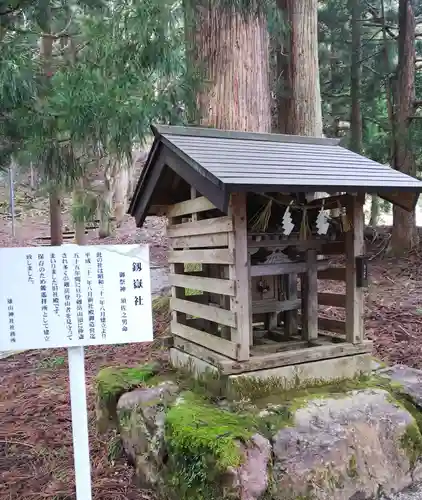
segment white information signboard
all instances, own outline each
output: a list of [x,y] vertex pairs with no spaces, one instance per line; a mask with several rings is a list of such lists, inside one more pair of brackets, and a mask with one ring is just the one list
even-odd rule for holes
[[133,245],[118,245],[88,246],[66,245],[61,247],[12,248],[0,249],[0,351],[140,342],[152,340],[152,317],[149,260],[149,250],[147,246]]
[[65,245],[60,247],[10,248],[0,249],[0,351],[11,351],[33,349],[67,347],[68,351],[74,457],[77,500],[92,500],[84,359],[84,346],[152,341],[153,337],[149,250],[146,245],[112,245],[90,246]]

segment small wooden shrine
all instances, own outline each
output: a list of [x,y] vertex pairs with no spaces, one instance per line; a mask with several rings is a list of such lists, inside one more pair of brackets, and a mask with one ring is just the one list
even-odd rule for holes
[[[343,366],[348,363],[352,370],[362,369],[352,360],[371,352],[371,342],[364,338],[364,292],[368,278],[364,244],[364,223],[363,206],[366,193],[375,193],[407,210],[413,210],[422,189],[422,182],[342,148],[332,139],[231,132],[200,128],[154,127],[155,140],[131,203],[130,212],[140,227],[147,215],[165,214],[168,218],[168,227],[172,322],[171,331],[173,337],[172,358],[176,363],[188,360],[200,365],[214,367],[224,374],[275,375],[280,368],[343,358],[341,373],[335,365],[329,378],[354,375]],[[318,364],[309,377],[326,370],[327,365]],[[339,294],[327,290],[327,280],[334,282]]]

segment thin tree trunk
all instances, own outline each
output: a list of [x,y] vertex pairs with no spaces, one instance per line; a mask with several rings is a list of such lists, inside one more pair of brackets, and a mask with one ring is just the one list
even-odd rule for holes
[[129,180],[129,168],[128,164],[127,159],[123,158],[117,162],[116,166],[115,177],[114,200],[114,211],[116,222],[116,226],[120,227],[124,219],[127,210],[128,204]]
[[370,217],[369,226],[374,227],[376,227],[378,224],[380,212],[380,201],[378,196],[374,194],[371,197],[371,210]]
[[75,242],[80,245],[85,245],[87,241],[87,235],[85,229],[85,225],[84,221],[77,221],[75,224]]
[[35,178],[33,164],[34,163],[30,162],[30,187],[33,191],[35,188]]
[[[318,0],[277,0],[277,7],[282,10],[284,17],[288,22],[288,34],[286,44],[278,59],[279,73],[284,75],[286,87],[285,96],[279,96],[278,110],[279,130],[283,133],[295,135],[322,137],[323,133],[321,97],[320,90],[318,44]],[[306,198],[310,199],[318,195],[316,193],[308,193]]]
[[50,217],[50,230],[51,246],[60,246],[63,244],[62,223],[62,214],[61,209],[62,209],[60,193],[57,189],[52,188],[49,193]]
[[269,40],[265,16],[257,12],[241,13],[219,6],[206,7],[196,6],[193,18],[194,25],[187,31],[190,39],[190,54],[195,66],[201,71],[205,87],[198,93],[198,108],[203,126],[242,131],[271,132],[271,100],[269,76]]
[[[342,87],[344,77],[337,51],[337,42],[335,30],[331,30],[330,51],[330,88],[332,95],[338,94],[338,89]],[[343,108],[338,98],[333,98],[331,104],[331,120],[330,134],[334,137],[340,137],[341,129],[340,124]]]
[[317,0],[277,0],[278,7],[284,12],[289,25],[289,31],[288,42],[283,53],[279,58],[280,69],[279,74],[284,73],[288,87],[287,98],[281,98],[278,108],[279,124],[279,129],[288,134],[322,137],[322,114],[320,88],[319,73],[317,18],[318,6]]
[[[409,133],[410,117],[413,113],[415,94],[415,62],[416,58],[415,47],[415,25],[414,0],[399,0],[399,56],[397,72],[397,86],[395,94],[396,109],[395,118],[396,131],[395,142],[394,168],[412,176],[416,176],[416,168],[411,149]],[[418,239],[416,227],[415,212],[410,213],[398,207],[393,204],[393,224],[391,242],[391,252],[397,255],[418,245]]]
[[385,81],[386,100],[389,122],[391,130],[390,151],[391,162],[393,163],[395,147],[395,121],[392,88],[390,75],[392,71],[392,65],[390,59],[388,44],[389,44],[385,15],[385,7],[384,0],[381,0],[381,17],[383,41],[383,53],[385,69],[384,70],[386,75],[388,75]]
[[112,210],[113,202],[113,192],[109,185],[109,181],[105,180],[104,191],[101,197],[101,205],[99,209],[99,217],[100,221],[99,228],[99,238],[105,238],[111,235],[112,231],[112,226],[110,218]]
[[361,14],[362,10],[360,0],[352,0],[351,12],[352,16],[352,40],[351,49],[352,51],[351,58],[351,127],[350,150],[360,154],[362,151],[362,132],[361,97],[361,62],[362,57],[361,42]]
[[100,218],[99,237],[103,238],[109,237],[112,233],[112,227],[111,220],[113,208],[113,199],[115,190],[116,176],[117,175],[116,168],[116,159],[110,155],[106,160],[107,164],[103,165],[104,171],[104,184],[99,207],[99,220]]
[[[50,230],[51,246],[59,246],[63,244],[62,227],[61,204],[59,193],[59,189],[56,187],[51,187],[51,191],[49,196],[50,208]],[[43,65],[44,75],[47,81],[52,75],[52,69],[51,64],[53,44],[53,38],[50,34],[46,33],[41,36],[41,45],[40,52],[41,60]]]
[[74,223],[75,225],[75,242],[80,245],[85,245],[87,241],[87,236],[85,233],[85,221],[86,217],[84,203],[84,197],[85,183],[83,178],[78,180],[78,182],[74,190],[73,197],[74,195],[74,202],[78,207],[77,212]]

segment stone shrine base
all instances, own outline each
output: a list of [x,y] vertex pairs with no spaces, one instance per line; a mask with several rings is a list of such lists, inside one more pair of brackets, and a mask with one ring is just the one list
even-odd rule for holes
[[[317,383],[329,383],[337,380],[352,379],[371,371],[373,359],[370,354],[355,355],[309,362],[280,367],[264,369],[237,374],[228,375],[228,379],[233,381],[248,378],[263,380],[277,379],[280,386],[287,391],[298,386],[305,386]],[[218,374],[218,368],[211,364],[191,354],[172,347],[170,350],[170,358],[172,366],[176,369],[187,369],[197,376],[208,372]]]
[[[97,376],[97,407],[99,422],[104,429],[104,422],[118,431],[126,456],[135,469],[140,486],[154,489],[159,497],[173,500],[368,500],[403,489],[422,479],[422,414],[419,406],[422,399],[422,372],[405,367],[377,368],[367,375],[349,378],[369,369],[369,363],[376,364],[367,354],[276,369],[281,371],[220,377],[190,358],[173,349],[171,355],[173,362],[184,366],[180,371],[165,372],[157,365],[132,368],[105,368]],[[238,399],[225,397],[228,379],[237,390]],[[196,372],[196,378],[186,371],[186,360]],[[324,384],[320,377],[324,372],[331,382]]]

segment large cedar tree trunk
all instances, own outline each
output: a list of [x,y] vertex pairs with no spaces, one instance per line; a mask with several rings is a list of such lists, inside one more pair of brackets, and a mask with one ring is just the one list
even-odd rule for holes
[[[197,114],[196,119],[202,126],[240,131],[261,132],[271,132],[271,102],[269,64],[269,39],[266,20],[256,7],[249,12],[239,12],[206,0],[190,3],[185,0],[187,47],[189,60],[193,67],[200,72],[201,87],[197,95]],[[222,337],[230,340],[230,330],[225,328],[222,332]],[[227,299],[221,304],[227,306]]]
[[[415,94],[414,82],[415,78],[415,23],[414,0],[399,0],[399,56],[397,72],[397,86],[395,90],[395,129],[394,168],[409,175],[415,176],[416,168],[412,153],[409,134],[410,118],[413,113]],[[393,206],[393,225],[391,243],[391,252],[397,255],[412,248],[418,243],[418,239],[414,212],[410,213],[396,206]]]
[[288,31],[286,43],[278,58],[279,72],[283,77],[286,88],[285,94],[279,98],[278,108],[279,128],[280,132],[289,134],[322,137],[322,113],[319,74],[318,43],[318,27],[317,23],[318,5],[317,0],[277,0],[278,7],[285,13],[285,17],[288,22]]
[[256,9],[248,13],[235,11],[223,6],[213,6],[211,2],[194,2],[194,6],[187,16],[187,35],[191,61],[201,74],[202,87],[198,94],[199,121],[203,126],[241,131],[264,132],[271,132],[271,101],[269,75],[269,40],[265,17]]

